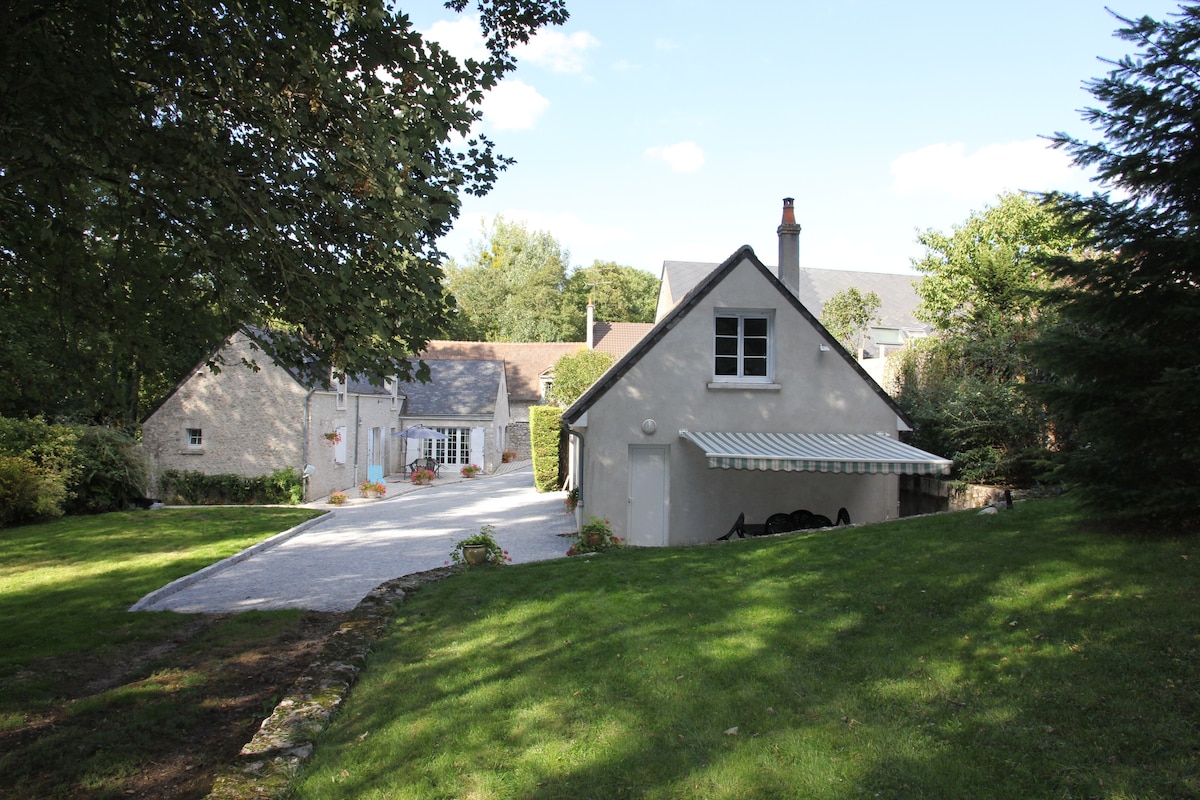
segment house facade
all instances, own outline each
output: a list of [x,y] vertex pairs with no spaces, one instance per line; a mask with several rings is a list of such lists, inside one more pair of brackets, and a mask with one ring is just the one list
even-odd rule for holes
[[787,200],[780,230],[780,271],[774,274],[745,246],[694,284],[659,320],[654,328],[563,414],[570,431],[572,476],[581,493],[577,516],[608,518],[614,532],[635,545],[658,546],[712,541],[727,532],[740,513],[752,524],[774,514],[804,509],[833,518],[844,507],[854,522],[879,521],[899,516],[898,474],[943,473],[951,462],[900,443],[898,434],[911,426],[904,414],[798,298],[798,227]]
[[[481,467],[485,473],[493,473],[508,445],[507,437],[510,420],[509,395],[504,362],[496,360],[446,359],[424,359],[430,370],[430,382],[403,382],[397,387],[401,397],[400,430],[397,435],[403,447],[401,463],[409,464],[418,457],[432,457],[442,464],[444,469],[457,471],[470,464]],[[429,430],[439,434],[439,438],[429,438],[421,434]]]
[[[289,466],[306,475],[306,500],[324,496],[333,491],[354,488],[370,474],[388,474],[401,469],[401,450],[394,434],[399,428],[400,397],[395,382],[380,388],[357,380],[337,381],[285,369],[265,359],[244,330],[231,336],[219,351],[227,366],[215,373],[202,362],[142,422],[142,446],[151,463],[154,486],[165,469],[213,474],[231,473],[254,478]],[[253,370],[241,364],[264,360]]]

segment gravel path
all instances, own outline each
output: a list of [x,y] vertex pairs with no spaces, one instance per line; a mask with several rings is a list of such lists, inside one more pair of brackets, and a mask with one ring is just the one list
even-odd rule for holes
[[388,483],[389,498],[340,508],[320,519],[279,535],[251,549],[173,583],[143,598],[130,610],[211,613],[287,608],[333,611],[351,611],[375,586],[397,577],[444,566],[455,541],[478,531],[484,523],[496,526],[496,539],[517,563],[564,557],[574,531],[573,518],[564,513],[562,492],[539,494],[533,487],[532,470],[526,465],[513,471],[476,479],[440,479],[439,485],[418,488],[406,483]]

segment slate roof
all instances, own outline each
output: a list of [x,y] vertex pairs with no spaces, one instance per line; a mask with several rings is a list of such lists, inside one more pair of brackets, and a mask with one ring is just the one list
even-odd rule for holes
[[588,409],[627,373],[653,347],[675,326],[678,319],[685,315],[716,287],[744,259],[748,259],[795,310],[808,320],[836,353],[851,366],[896,413],[905,424],[912,427],[912,420],[896,403],[863,369],[858,363],[824,327],[819,320],[778,278],[774,271],[763,265],[749,246],[743,245],[724,262],[712,269],[663,317],[659,320],[645,337],[611,367],[569,407],[563,411],[562,418],[573,425]]
[[593,326],[593,349],[611,354],[616,358],[620,358],[631,349],[654,327],[654,323],[600,322],[595,322]]
[[407,382],[399,384],[399,392],[407,398],[402,414],[407,417],[430,416],[488,416],[494,413],[501,379],[505,370],[504,363],[498,360],[473,360],[457,359],[435,360],[424,358],[429,368],[431,380],[427,383]]
[[[820,319],[823,303],[839,292],[854,287],[863,293],[876,292],[881,302],[879,313],[881,327],[898,328],[928,333],[931,327],[916,319],[913,313],[920,301],[912,283],[921,279],[918,275],[805,268],[801,267],[798,297],[803,305],[816,317]],[[659,318],[680,302],[687,293],[717,268],[718,264],[697,262],[664,261],[661,288]],[[776,274],[778,269],[767,267]]]
[[541,398],[539,376],[554,365],[561,356],[576,352],[586,347],[583,342],[563,343],[508,343],[432,340],[421,356],[428,364],[431,359],[470,359],[500,361],[504,363],[507,384],[510,400],[516,402],[539,402]]

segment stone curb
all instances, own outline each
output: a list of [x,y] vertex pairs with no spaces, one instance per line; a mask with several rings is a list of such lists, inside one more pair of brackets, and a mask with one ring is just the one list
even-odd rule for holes
[[313,518],[255,544],[235,554],[175,580],[168,584],[147,594],[127,610],[137,612],[146,610],[159,601],[184,589],[205,578],[245,560],[255,554],[283,543],[317,524],[326,520],[328,513]]
[[316,739],[340,709],[366,663],[372,645],[395,615],[406,594],[429,582],[440,580],[465,568],[460,566],[451,566],[408,575],[381,584],[364,598],[326,644],[321,652],[262,724],[250,742],[242,748],[236,761],[218,775],[206,800],[282,799],[302,767],[312,756]]

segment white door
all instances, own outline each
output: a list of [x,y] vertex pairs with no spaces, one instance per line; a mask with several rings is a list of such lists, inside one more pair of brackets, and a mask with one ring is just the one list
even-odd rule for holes
[[629,450],[629,487],[628,544],[638,546],[666,546],[668,539],[668,480],[669,448],[665,446],[630,445]]
[[484,458],[485,430],[481,427],[476,427],[470,429],[469,449],[470,459],[469,463],[478,466],[482,469],[485,465]]

